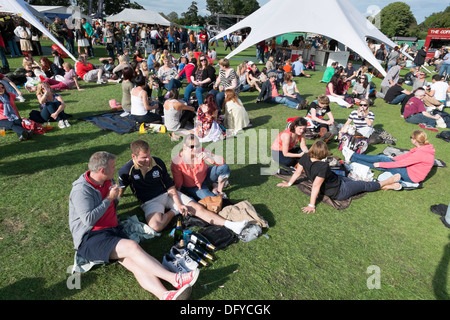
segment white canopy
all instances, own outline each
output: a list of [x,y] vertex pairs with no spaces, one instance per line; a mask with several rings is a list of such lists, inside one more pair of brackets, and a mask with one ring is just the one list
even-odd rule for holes
[[0,12],[4,12],[13,14],[17,14],[34,26],[47,36],[65,52],[75,61],[78,61],[45,27],[31,12],[28,5],[22,0],[0,0]]
[[272,0],[249,16],[214,37],[210,41],[223,37],[240,29],[251,28],[251,32],[239,47],[226,56],[228,59],[260,41],[291,32],[307,32],[320,34],[334,39],[352,49],[384,75],[387,75],[367,45],[366,38],[370,38],[384,43],[390,47],[396,47],[394,43],[382,33],[371,23],[347,0]]
[[130,22],[148,24],[153,24],[166,26],[170,26],[171,22],[161,16],[158,12],[150,10],[130,9],[125,9],[118,14],[107,17],[106,20],[108,22]]

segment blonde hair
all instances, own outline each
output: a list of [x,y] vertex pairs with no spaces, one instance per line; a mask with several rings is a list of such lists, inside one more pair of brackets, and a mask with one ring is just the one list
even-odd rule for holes
[[69,69],[73,69],[73,67],[71,63],[69,62],[65,62],[64,61],[63,66],[68,68]]
[[411,135],[411,138],[415,139],[418,143],[418,144],[422,146],[423,145],[428,145],[429,143],[430,142],[426,139],[428,138],[426,132],[425,132],[421,130],[414,130]]
[[324,95],[320,95],[319,97],[318,95],[318,101],[319,103],[328,105],[330,102],[330,100],[328,96]]

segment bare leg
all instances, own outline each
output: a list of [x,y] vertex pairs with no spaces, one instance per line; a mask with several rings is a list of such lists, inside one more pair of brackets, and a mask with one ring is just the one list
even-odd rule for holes
[[110,256],[111,259],[118,259],[123,266],[132,272],[139,283],[144,289],[150,292],[160,299],[162,299],[164,295],[168,290],[164,287],[160,280],[161,278],[175,286],[176,284],[176,274],[171,272],[166,269],[153,257],[148,254],[140,247],[138,243],[132,240],[122,239],[118,243]]
[[151,228],[157,232],[160,232],[165,228],[175,215],[175,213],[171,210],[163,214],[163,213],[158,212],[152,213],[147,215],[146,218],[147,223]]
[[[401,177],[401,175],[397,173],[388,179],[383,181],[380,181],[380,188],[384,190],[395,189],[399,187],[399,185],[398,181],[400,181]],[[394,185],[396,186],[393,186]]]

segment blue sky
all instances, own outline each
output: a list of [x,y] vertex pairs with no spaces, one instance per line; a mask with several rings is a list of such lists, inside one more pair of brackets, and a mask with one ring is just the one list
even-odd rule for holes
[[[405,0],[401,1],[408,4],[418,23],[423,22],[425,18],[435,12],[443,11],[450,3],[448,0]],[[132,0],[137,2],[148,9],[167,14],[174,11],[181,15],[181,13],[186,12],[193,0]],[[372,10],[377,7],[381,10],[385,6],[395,1],[383,0],[348,0],[362,13],[373,12]],[[206,0],[196,0],[199,8],[199,15],[208,15],[209,13],[206,9]],[[258,0],[260,6],[262,6],[271,0]]]

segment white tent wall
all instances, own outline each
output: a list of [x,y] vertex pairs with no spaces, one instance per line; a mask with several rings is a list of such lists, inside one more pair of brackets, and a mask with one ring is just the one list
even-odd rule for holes
[[78,60],[59,42],[31,12],[27,7],[25,2],[22,0],[0,0],[0,12],[5,12],[19,15],[20,16],[38,29],[56,44],[65,52],[67,53],[69,57],[76,61]]
[[386,72],[379,63],[368,46],[366,39],[370,38],[384,43],[390,47],[395,47],[394,43],[382,33],[351,5],[348,0],[316,0],[312,2],[308,0],[272,0],[249,16],[211,39],[211,41],[245,28],[251,28],[251,32],[243,42],[236,49],[225,57],[228,59],[260,41],[291,32],[304,32],[320,34],[332,38],[350,48],[358,54],[385,76]]
[[106,20],[108,22],[129,22],[149,24],[155,24],[165,26],[170,26],[171,22],[161,16],[158,12],[150,10],[129,9],[125,9],[117,14],[107,17]]

